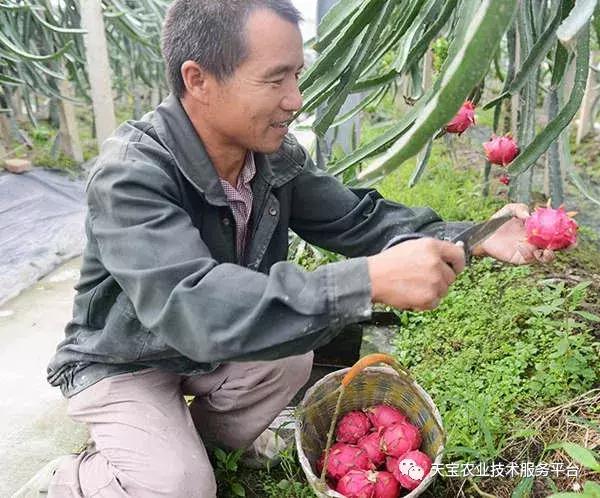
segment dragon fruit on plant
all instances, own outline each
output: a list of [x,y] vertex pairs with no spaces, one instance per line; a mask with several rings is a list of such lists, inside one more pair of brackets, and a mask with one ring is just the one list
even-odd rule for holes
[[447,133],[456,133],[461,134],[471,126],[475,124],[475,113],[474,111],[475,107],[473,103],[469,101],[465,101],[455,116],[444,128]]
[[490,163],[505,166],[509,164],[519,153],[519,148],[516,142],[509,133],[508,135],[500,136],[492,135],[489,141],[484,143],[483,145],[487,159]]
[[357,443],[359,439],[368,433],[371,428],[371,424],[367,416],[361,411],[352,411],[345,414],[338,423],[336,431],[336,441],[352,444]]
[[578,224],[571,218],[576,213],[566,212],[563,206],[553,209],[549,203],[547,207],[538,207],[532,215],[526,219],[525,224],[528,242],[540,249],[560,250],[569,247],[577,241],[577,236]]

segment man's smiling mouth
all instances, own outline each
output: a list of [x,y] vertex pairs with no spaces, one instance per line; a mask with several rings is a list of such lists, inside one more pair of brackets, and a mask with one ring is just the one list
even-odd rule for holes
[[272,123],[271,126],[277,128],[288,128],[292,121],[292,119],[288,119],[288,120],[276,122]]

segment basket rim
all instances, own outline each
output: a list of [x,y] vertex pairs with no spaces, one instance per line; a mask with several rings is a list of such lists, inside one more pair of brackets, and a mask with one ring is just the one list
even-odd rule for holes
[[[431,409],[434,417],[442,430],[444,438],[435,458],[432,465],[440,466],[445,448],[445,436],[446,432],[438,409],[429,394],[411,377],[401,373],[389,366],[371,366],[366,368],[363,372],[387,374],[392,374],[403,378],[409,382],[415,389],[417,393]],[[320,481],[320,477],[315,475],[301,443],[301,424],[299,418],[295,416],[294,429],[294,438],[299,461],[309,483],[315,492],[319,493],[323,496],[327,496],[337,498],[346,498],[335,490],[330,489],[324,493],[324,492],[314,488],[314,483]],[[342,369],[331,372],[320,379],[307,390],[298,406],[300,408],[305,406],[309,398],[320,385],[335,377],[342,377],[350,370],[350,366]],[[421,494],[431,483],[436,475],[430,473],[417,487],[409,493],[403,496],[403,498],[415,498]]]

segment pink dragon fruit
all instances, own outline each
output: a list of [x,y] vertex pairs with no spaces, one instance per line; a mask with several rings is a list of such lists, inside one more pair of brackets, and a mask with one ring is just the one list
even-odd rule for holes
[[475,107],[473,103],[467,100],[461,107],[455,116],[445,127],[446,132],[451,133],[456,133],[461,134],[471,126],[475,124],[475,113],[474,111]]
[[571,218],[576,213],[566,213],[563,206],[556,209],[552,209],[549,204],[548,207],[538,207],[534,213],[525,221],[525,227],[527,234],[527,241],[538,248],[542,249],[559,250],[569,247],[577,241],[577,236],[578,224]]
[[344,415],[339,422],[336,431],[336,441],[352,444],[356,444],[360,438],[367,434],[371,428],[371,424],[367,416],[361,411],[351,411]]
[[493,134],[489,141],[483,144],[486,156],[490,163],[505,166],[509,164],[519,153],[519,148],[517,144],[510,134],[499,137]]
[[338,480],[351,470],[367,470],[371,468],[371,462],[366,452],[362,449],[356,446],[343,443],[334,443],[331,447],[329,457],[327,463],[327,474],[331,479]]
[[428,455],[418,450],[414,450],[406,453],[399,458],[388,458],[386,461],[386,468],[391,472],[403,488],[410,490],[415,489],[429,473],[432,466],[432,462]]
[[376,479],[373,498],[398,498],[400,491],[400,485],[391,472],[384,471],[380,471],[376,473],[375,479]]
[[336,490],[348,498],[373,498],[375,489],[375,473],[373,472],[362,470],[351,470],[341,478],[337,485]]
[[500,184],[501,183],[508,186],[510,183],[510,176],[506,174],[504,174],[499,177]]
[[421,436],[417,427],[409,423],[405,422],[391,425],[383,430],[381,438],[381,449],[386,455],[398,457],[409,451],[419,448],[421,441]]
[[406,415],[396,408],[385,404],[379,404],[365,410],[366,413],[371,423],[375,428],[379,429],[390,426],[395,423],[408,422]]
[[380,432],[378,431],[376,432],[372,432],[364,436],[358,441],[357,446],[365,451],[369,457],[374,466],[378,467],[384,463],[385,459],[385,454],[381,450],[380,436]]

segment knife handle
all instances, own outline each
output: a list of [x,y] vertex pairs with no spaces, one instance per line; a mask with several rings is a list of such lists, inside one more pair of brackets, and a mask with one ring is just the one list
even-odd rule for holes
[[[428,236],[422,233],[409,233],[405,234],[402,234],[394,237],[388,241],[381,251],[383,251],[392,247],[400,243],[410,240],[415,240],[423,238],[428,237]],[[458,245],[462,245],[464,251],[465,257],[465,262],[466,266],[469,266],[471,262],[471,252],[463,241],[454,242],[449,238],[442,239],[446,241],[452,242]]]
[[464,254],[465,258],[465,266],[470,266],[472,258],[472,254],[471,251],[463,241],[459,241],[454,244],[459,245],[463,247]]

